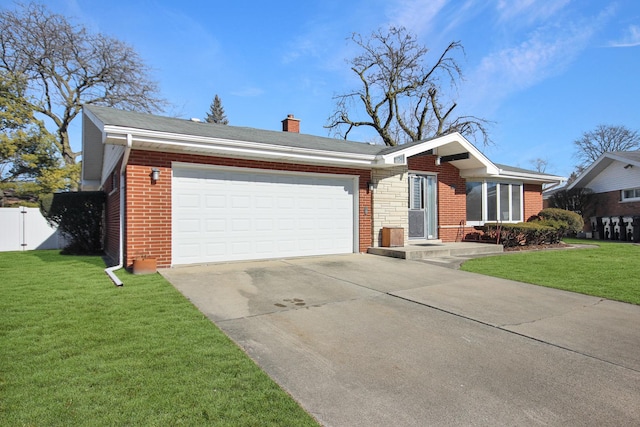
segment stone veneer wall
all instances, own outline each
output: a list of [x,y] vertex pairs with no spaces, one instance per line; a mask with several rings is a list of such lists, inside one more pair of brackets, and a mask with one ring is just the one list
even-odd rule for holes
[[374,184],[373,211],[373,222],[372,226],[374,247],[380,246],[382,238],[381,236],[383,227],[402,227],[404,230],[404,244],[408,239],[408,198],[409,200],[407,174],[408,170],[406,165],[382,169],[374,169],[372,172],[372,179]]

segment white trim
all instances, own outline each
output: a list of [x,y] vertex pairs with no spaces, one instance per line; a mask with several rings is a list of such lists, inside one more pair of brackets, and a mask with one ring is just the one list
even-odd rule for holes
[[628,188],[620,190],[621,191],[620,196],[620,202],[623,203],[632,202],[636,202],[640,201],[640,196],[631,197],[629,198],[625,197],[625,191],[631,191],[640,192],[640,187],[636,187],[632,188]]
[[107,136],[106,142],[116,145],[123,145],[126,132],[134,132],[134,148],[146,149],[153,151],[167,151],[172,148],[176,151],[225,155],[255,158],[269,161],[286,160],[305,160],[332,164],[338,167],[345,165],[365,167],[370,167],[376,156],[367,154],[348,153],[260,143],[244,141],[205,137],[170,133],[107,125],[103,128]]
[[[488,178],[486,179],[467,180],[467,184],[472,182],[477,183],[481,183],[481,210],[482,208],[481,217],[482,219],[478,221],[469,221],[466,217],[465,220],[467,225],[472,226],[481,226],[488,222],[515,223],[526,221],[524,219],[524,182],[496,180]],[[500,184],[508,185],[509,205],[509,218],[513,218],[513,209],[512,186],[517,184],[520,188],[520,220],[511,219],[507,220],[501,220],[500,201]],[[496,185],[496,219],[492,220],[488,218],[488,182],[495,183]]]
[[[568,191],[576,187],[580,188],[584,188],[591,182],[605,169],[612,164],[614,160],[624,164],[629,164],[633,166],[640,167],[640,162],[616,154],[611,152],[605,152],[578,176],[567,188]],[[584,185],[582,181],[586,181]]]

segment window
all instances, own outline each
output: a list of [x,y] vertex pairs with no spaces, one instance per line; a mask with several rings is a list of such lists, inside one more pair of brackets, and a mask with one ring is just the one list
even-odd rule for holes
[[631,189],[623,190],[622,193],[622,201],[629,201],[633,200],[640,199],[640,188],[634,188],[636,189]]
[[508,222],[518,222],[522,221],[522,194],[523,188],[522,184],[516,183],[508,183],[488,182],[466,182],[466,198],[467,222],[471,224],[481,224],[485,222],[501,221]]
[[486,182],[486,206],[487,214],[484,218],[488,221],[497,221],[497,184],[492,182]]
[[467,182],[466,187],[466,217],[467,221],[476,221],[478,222],[482,221],[483,204],[482,201],[482,194],[483,182]]

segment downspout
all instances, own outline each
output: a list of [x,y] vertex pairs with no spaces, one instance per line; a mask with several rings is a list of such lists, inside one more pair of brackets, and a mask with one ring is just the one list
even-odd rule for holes
[[123,241],[124,235],[124,222],[125,214],[124,216],[125,204],[125,172],[132,145],[132,135],[127,133],[127,141],[121,165],[120,175],[120,189],[119,193],[120,197],[119,226],[119,264],[105,269],[105,272],[117,287],[123,286],[123,282],[116,276],[114,272],[123,268],[124,264],[124,245]]

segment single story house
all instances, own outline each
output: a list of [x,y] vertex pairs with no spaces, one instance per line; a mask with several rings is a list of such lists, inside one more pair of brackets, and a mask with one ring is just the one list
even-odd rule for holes
[[560,177],[493,163],[459,133],[392,147],[300,134],[298,119],[290,115],[282,121],[283,132],[214,124],[88,105],[83,108],[83,142],[82,187],[86,190],[104,190],[107,194],[105,244],[106,253],[129,268],[136,257],[155,256],[159,267],[227,261],[360,252],[381,244],[382,228],[403,228],[403,244],[434,241],[451,242],[458,240],[486,221],[519,222],[542,209],[542,184],[559,182]]
[[592,238],[618,240],[632,240],[636,241],[640,239],[640,222],[634,226],[633,219],[640,217],[640,151],[617,151],[604,153],[578,176],[567,188],[568,190],[584,188],[592,190],[593,194],[589,212],[585,212],[585,228]]

